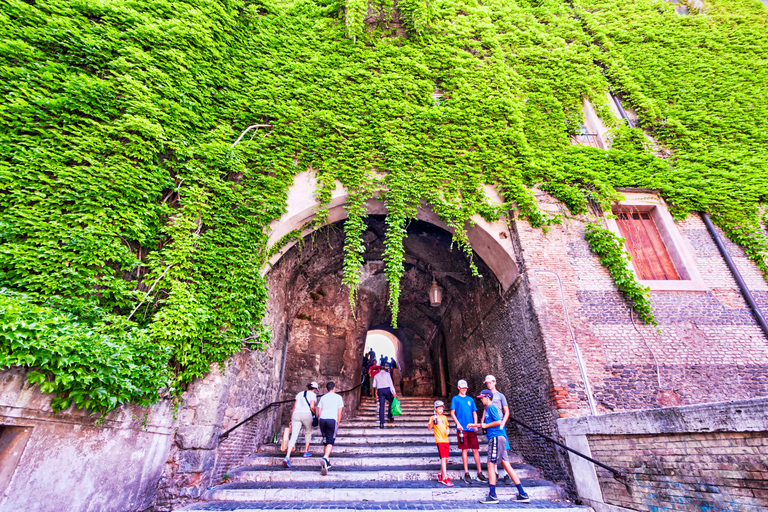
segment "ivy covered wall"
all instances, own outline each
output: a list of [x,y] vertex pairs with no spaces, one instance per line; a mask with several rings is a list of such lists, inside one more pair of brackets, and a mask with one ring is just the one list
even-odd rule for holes
[[[351,192],[346,231],[345,281],[353,293],[359,280],[366,199],[383,188],[389,214],[385,259],[395,321],[406,223],[419,201],[428,201],[447,224],[456,228],[456,243],[471,256],[462,227],[473,214],[494,218],[504,213],[486,203],[481,185],[495,184],[509,202],[504,206],[542,227],[559,219],[537,209],[529,187],[537,185],[562,201],[572,213],[587,213],[588,199],[606,207],[618,187],[658,188],[678,217],[695,210],[708,211],[766,272],[768,247],[759,222],[768,189],[768,10],[757,0],[706,0],[701,11],[690,5],[690,16],[676,16],[674,5],[658,0],[531,0],[400,0],[396,6],[353,0],[218,0],[113,0],[4,0],[0,5],[0,82],[5,100],[0,109],[0,366],[28,366],[44,390],[57,393],[56,408],[75,405],[99,412],[129,401],[151,403],[164,389],[176,390],[244,346],[262,347],[271,337],[261,325],[268,291],[260,272],[273,249],[267,246],[267,225],[281,215],[292,176],[310,167],[320,178],[319,200],[325,201],[336,179]],[[591,242],[645,321],[653,321],[646,293],[626,271],[622,254],[596,218]],[[588,98],[614,136],[611,150],[570,145],[570,136],[580,128],[582,99]],[[606,93],[610,88],[638,113],[642,128],[669,150],[669,158],[654,157],[641,128],[631,129],[611,114]],[[249,132],[236,147],[231,144],[253,124],[268,125]]]

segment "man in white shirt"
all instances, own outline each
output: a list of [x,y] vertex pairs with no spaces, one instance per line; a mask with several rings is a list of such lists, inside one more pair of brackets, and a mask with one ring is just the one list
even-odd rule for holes
[[324,440],[324,455],[321,461],[321,474],[325,476],[331,467],[330,459],[329,459],[337,433],[339,424],[341,420],[344,405],[342,397],[333,391],[335,388],[335,382],[328,382],[326,386],[328,393],[322,396],[317,406],[317,412],[319,420],[319,427]]
[[386,410],[388,411],[388,422],[394,422],[391,407],[393,398],[396,397],[396,393],[395,386],[392,380],[389,368],[383,369],[373,378],[373,387],[377,390],[379,405],[379,410],[380,428],[384,428],[384,422],[385,402],[388,402],[388,406]]

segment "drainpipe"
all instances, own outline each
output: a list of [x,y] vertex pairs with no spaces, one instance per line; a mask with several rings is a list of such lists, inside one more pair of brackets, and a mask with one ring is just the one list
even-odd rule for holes
[[563,308],[565,313],[566,321],[572,340],[577,359],[578,364],[583,382],[585,387],[585,391],[588,399],[591,415],[596,416],[597,413],[586,370],[576,338],[571,324],[565,299],[563,287],[561,279],[557,272],[548,270],[526,269],[526,271],[530,270],[539,273],[548,273],[557,276]]
[[626,120],[629,128],[635,128],[632,122],[629,118],[622,106],[621,102],[618,97],[614,94],[611,89],[610,93],[613,100],[617,107],[622,118]]
[[768,337],[768,324],[761,313],[759,308],[752,294],[748,288],[721,238],[717,232],[708,214],[702,212],[702,218],[726,262],[744,297],[751,309],[758,323],[762,329],[767,339]]

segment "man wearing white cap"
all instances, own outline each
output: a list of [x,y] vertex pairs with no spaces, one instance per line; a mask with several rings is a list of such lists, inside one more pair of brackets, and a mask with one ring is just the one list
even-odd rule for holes
[[316,408],[318,384],[314,381],[307,385],[307,391],[299,392],[296,396],[291,416],[291,434],[283,464],[289,468],[291,467],[290,460],[291,454],[297,442],[300,431],[303,425],[305,433],[305,444],[304,457],[311,457],[311,453],[309,450],[312,434],[313,420],[316,413]]
[[459,395],[454,396],[451,401],[451,416],[455,422],[457,431],[458,447],[461,451],[465,474],[463,479],[467,484],[471,484],[472,480],[468,468],[468,450],[472,448],[477,471],[477,479],[483,482],[488,479],[482,474],[482,467],[479,452],[479,444],[476,429],[468,426],[471,424],[478,423],[476,403],[472,397],[467,396],[468,383],[463,379],[458,381]]

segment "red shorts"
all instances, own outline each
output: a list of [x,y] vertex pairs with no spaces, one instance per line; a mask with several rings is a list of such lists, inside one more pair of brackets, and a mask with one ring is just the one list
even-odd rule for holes
[[464,443],[460,443],[459,433],[457,432],[458,449],[462,450],[469,450],[467,449],[479,450],[479,443],[476,431],[464,431]]
[[448,443],[436,443],[438,448],[439,456],[441,459],[450,457],[449,456],[450,448],[450,444]]

